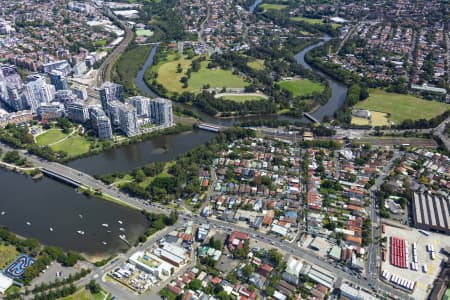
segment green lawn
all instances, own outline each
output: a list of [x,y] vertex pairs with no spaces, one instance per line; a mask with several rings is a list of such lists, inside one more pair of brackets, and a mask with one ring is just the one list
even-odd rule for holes
[[311,24],[323,24],[323,20],[318,18],[314,18],[298,17],[291,17],[290,19],[291,21],[300,22],[305,22]]
[[264,11],[273,10],[280,10],[284,9],[288,7],[287,5],[279,4],[275,4],[265,3],[260,5],[263,9]]
[[146,36],[150,37],[153,36],[153,32],[151,30],[145,29],[138,29],[140,30],[136,30],[136,35],[139,36]]
[[449,287],[446,291],[446,292],[443,297],[442,300],[450,300],[450,289]]
[[19,253],[14,246],[6,245],[0,245],[0,269],[2,269],[5,267],[19,255]]
[[38,145],[42,146],[51,144],[56,142],[65,138],[68,134],[63,133],[61,129],[50,129],[36,137],[36,141]]
[[75,293],[74,294],[67,297],[61,298],[58,299],[60,300],[91,300],[91,294],[88,290],[84,289],[81,289]]
[[441,114],[450,108],[450,105],[435,101],[429,101],[418,98],[411,95],[398,94],[394,93],[388,93],[380,89],[374,89],[369,91],[369,98],[361,102],[357,103],[355,107],[357,108],[380,112],[389,113],[390,115],[389,119],[396,124],[399,124],[406,119],[418,120],[419,119],[430,119]]
[[264,65],[264,60],[260,59],[256,59],[249,61],[247,64],[249,67],[255,70],[264,70],[265,66]]
[[[291,17],[290,20],[294,22],[303,22],[314,25],[319,24],[325,24],[322,19],[316,18],[297,17]],[[333,28],[335,29],[341,26],[340,24],[334,23],[330,23]]]
[[279,82],[280,87],[285,89],[289,91],[293,94],[294,97],[301,96],[307,96],[312,94],[316,92],[322,92],[324,88],[321,84],[307,79],[295,79],[291,80],[287,80]]
[[[232,71],[219,69],[208,69],[207,67],[208,61],[201,62],[201,69],[197,72],[192,72],[189,80],[188,81],[188,87],[184,89],[180,80],[189,68],[192,61],[183,57],[176,59],[175,54],[168,57],[167,61],[159,65],[157,69],[158,76],[156,80],[170,92],[182,93],[183,91],[196,92],[200,92],[203,86],[209,84],[211,88],[220,88],[224,87],[233,88],[242,88],[248,85],[242,77],[232,74]],[[177,67],[179,63],[182,69],[182,73],[177,73]]]
[[230,95],[226,96],[220,97],[220,99],[229,100],[241,103],[243,102],[255,100],[260,100],[264,99],[263,97],[259,97],[255,95]]
[[161,173],[155,176],[146,177],[144,181],[138,184],[141,186],[145,188],[149,186],[156,177],[170,177],[174,176],[168,173],[168,172],[171,167],[175,164],[175,161],[170,161],[166,163],[165,164],[163,170]]
[[89,151],[90,146],[91,142],[86,139],[85,137],[75,134],[64,141],[60,143],[51,146],[52,150],[57,151],[63,151],[67,152],[69,156],[77,156],[85,153]]

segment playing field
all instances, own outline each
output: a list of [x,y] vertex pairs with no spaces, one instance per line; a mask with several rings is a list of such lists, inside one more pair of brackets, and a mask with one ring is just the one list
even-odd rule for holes
[[293,94],[294,97],[301,96],[305,96],[310,95],[316,92],[322,92],[324,88],[321,84],[307,79],[294,79],[290,80],[287,80],[279,82],[280,87],[285,89],[289,91]]
[[[315,18],[297,17],[291,17],[290,20],[296,22],[303,22],[314,25],[317,24],[325,24],[322,19]],[[333,28],[337,28],[341,26],[340,24],[333,23],[329,23]]]
[[38,145],[42,146],[51,144],[56,142],[65,138],[68,134],[63,133],[61,129],[50,129],[36,137],[36,141]]
[[[163,63],[158,67],[157,72],[158,74],[157,81],[162,85],[170,92],[182,93],[183,91],[200,92],[203,87],[208,84],[212,88],[220,88],[224,87],[231,88],[242,88],[248,85],[242,77],[232,74],[232,71],[219,69],[208,69],[207,67],[208,61],[201,62],[201,69],[197,72],[191,72],[191,76],[188,82],[188,87],[184,88],[180,80],[185,74],[191,65],[191,61],[183,57],[177,60],[173,55],[168,57],[168,61]],[[182,71],[181,73],[177,73],[178,64],[180,64]]]
[[153,36],[153,31],[146,29],[138,29],[140,30],[136,30],[136,35],[139,36],[146,36],[150,37]]
[[52,150],[57,151],[65,151],[70,156],[77,156],[85,153],[89,151],[90,145],[90,141],[89,141],[85,138],[77,134],[70,137],[66,140],[60,143],[55,144],[51,146]]
[[398,124],[407,119],[415,120],[422,119],[430,119],[441,114],[450,108],[450,105],[435,101],[429,101],[418,98],[411,95],[398,94],[394,93],[388,93],[379,89],[374,89],[369,91],[370,97],[362,102],[357,103],[355,107],[361,109],[366,109],[372,111],[382,112],[390,114],[390,120],[397,124]]
[[229,95],[221,97],[220,98],[220,99],[229,100],[241,103],[244,102],[248,101],[261,100],[265,97],[252,94],[250,95],[240,94],[242,95]]
[[265,68],[264,65],[264,60],[260,59],[256,59],[249,61],[247,64],[249,67],[255,70],[263,70]]
[[8,264],[14,260],[19,254],[14,246],[6,245],[0,245],[0,269],[2,269]]
[[264,11],[271,10],[281,10],[288,7],[287,5],[279,4],[275,4],[265,3],[260,5],[263,9]]
[[378,126],[389,126],[389,119],[387,114],[381,112],[371,111],[371,117],[370,119],[353,116],[352,117],[351,124],[358,125],[370,125],[375,127]]

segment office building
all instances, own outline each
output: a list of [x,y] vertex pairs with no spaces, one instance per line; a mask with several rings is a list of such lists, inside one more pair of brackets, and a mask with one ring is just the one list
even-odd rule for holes
[[87,106],[82,102],[74,102],[70,103],[66,103],[66,113],[68,118],[73,121],[81,123],[85,123],[89,119],[89,115]]
[[113,137],[112,132],[111,123],[109,119],[101,108],[97,107],[90,107],[89,110],[89,116],[91,120],[91,124],[93,128],[96,132],[98,137],[101,139],[112,139]]
[[27,104],[29,106],[33,113],[36,113],[38,108],[41,104],[49,103],[53,100],[55,92],[54,86],[47,84],[44,77],[39,75],[35,74],[28,76],[26,81],[24,93]]
[[117,101],[124,102],[124,90],[122,85],[117,84],[109,82],[106,82],[102,84],[103,85],[99,88],[99,92],[101,103],[103,110],[107,111],[108,106],[107,104],[112,101],[116,100]]
[[49,74],[50,80],[52,85],[56,87],[55,88],[57,91],[62,90],[68,90],[68,84],[66,76],[64,76],[63,72],[62,72],[58,70],[52,70]]
[[154,98],[156,99],[151,99],[149,109],[150,117],[153,123],[155,123],[163,125],[172,125],[173,123],[172,108],[172,103],[170,100],[162,98]]
[[128,104],[122,104],[119,108],[119,114],[120,128],[123,133],[128,137],[133,136],[139,134],[139,130],[137,120],[137,113],[136,108]]

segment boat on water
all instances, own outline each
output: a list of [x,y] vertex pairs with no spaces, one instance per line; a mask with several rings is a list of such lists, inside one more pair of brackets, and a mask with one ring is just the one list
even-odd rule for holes
[[118,219],[118,223],[122,225],[123,223],[123,221],[119,220]]
[[102,243],[103,245],[107,245],[107,242],[103,241]]
[[31,223],[30,222],[26,222],[27,227],[28,226],[31,226]]
[[49,229],[52,233],[54,230],[51,226]]
[[122,239],[126,239],[126,235],[124,234],[118,236],[120,237],[118,238]]
[[2,216],[6,214],[5,210],[4,212],[3,210],[1,213]]
[[109,228],[109,225],[105,223],[103,223],[102,226],[107,228],[108,226]]
[[123,227],[119,228],[120,231],[125,231],[125,228],[121,228]]
[[107,230],[108,233],[113,232],[111,230]]
[[77,215],[80,217],[81,220],[83,217],[83,215],[81,214]]
[[80,230],[78,230],[77,233],[81,235],[84,235],[86,233],[84,231]]

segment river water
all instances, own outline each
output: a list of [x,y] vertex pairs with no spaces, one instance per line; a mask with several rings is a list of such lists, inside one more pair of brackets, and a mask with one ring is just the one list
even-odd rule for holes
[[[149,224],[145,217],[138,211],[96,198],[89,198],[76,192],[69,186],[45,177],[41,180],[34,182],[31,177],[0,169],[1,194],[0,209],[5,214],[0,216],[0,226],[5,226],[15,233],[25,237],[35,237],[45,244],[59,246],[67,250],[74,250],[92,256],[103,256],[127,249],[127,245],[119,238],[119,234],[125,234],[127,239],[133,243],[145,231]],[[84,235],[77,234],[78,230],[85,231]],[[101,226],[108,223],[108,227]],[[119,219],[124,224],[119,224]],[[106,246],[101,242],[107,242]]]
[[[148,225],[147,220],[137,211],[95,198],[88,198],[77,193],[70,187],[47,178],[34,182],[28,177],[0,169],[0,210],[6,213],[0,217],[0,226],[5,226],[17,234],[27,237],[35,237],[45,244],[57,245],[67,250],[74,250],[93,256],[107,255],[127,248],[126,244],[117,237],[123,232],[118,229],[123,227],[128,240],[134,242]],[[215,134],[209,132],[196,130],[189,132],[172,135],[156,137],[142,143],[129,145],[103,152],[97,155],[80,159],[69,163],[70,166],[91,174],[101,174],[118,171],[127,171],[150,162],[173,160],[179,155],[210,140]],[[318,73],[327,79],[332,89],[332,94],[328,102],[312,115],[321,120],[326,115],[332,115],[343,104],[347,91],[346,87],[314,69]],[[226,119],[215,118],[205,114],[193,107],[175,103],[194,111],[206,122],[227,126],[253,119],[260,119],[262,116]],[[145,83],[143,78],[146,70],[153,64],[153,58],[157,49],[156,45],[152,50],[144,66],[135,79],[135,83],[142,93],[154,97],[158,96]],[[304,60],[305,53],[320,45],[324,41],[306,48],[295,56],[297,62],[307,68],[312,68]],[[264,116],[265,119],[279,119],[295,121],[301,120],[282,116]],[[256,0],[251,11],[262,1]],[[84,231],[84,235],[77,234],[78,229]],[[110,224],[108,228],[102,226],[103,223]],[[118,224],[119,220],[123,221],[123,225]],[[31,227],[25,223],[30,221]],[[107,245],[101,243],[106,241]],[[54,230],[50,231],[51,226]]]

